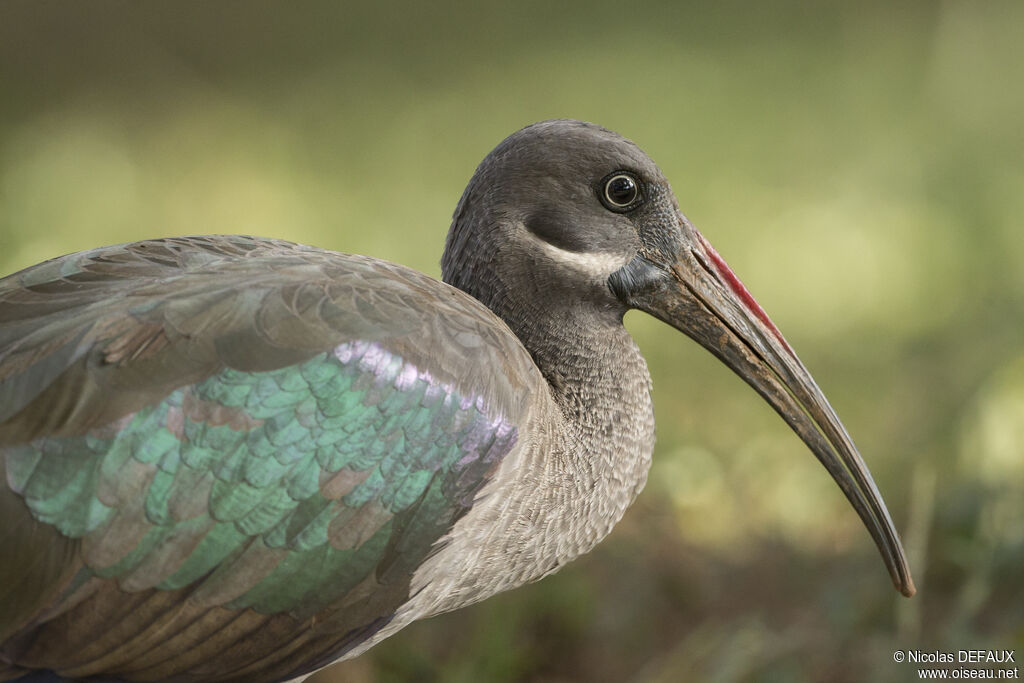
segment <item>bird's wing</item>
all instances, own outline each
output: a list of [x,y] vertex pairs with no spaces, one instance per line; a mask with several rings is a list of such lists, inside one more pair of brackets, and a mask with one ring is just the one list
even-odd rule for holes
[[175,676],[270,678],[300,673],[308,664],[323,664],[375,633],[408,597],[411,574],[465,510],[503,457],[515,449],[532,384],[540,377],[511,332],[477,301],[433,279],[393,264],[270,240],[227,236],[158,240],[106,248],[55,259],[0,280],[0,445],[8,488],[0,487],[1,536],[6,558],[0,567],[0,661],[23,667],[47,667],[73,675],[111,673],[151,679]]

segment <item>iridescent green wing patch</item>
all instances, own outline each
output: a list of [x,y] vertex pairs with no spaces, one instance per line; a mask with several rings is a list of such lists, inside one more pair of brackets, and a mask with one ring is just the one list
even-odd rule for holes
[[34,517],[81,541],[88,572],[117,579],[123,590],[174,589],[193,584],[192,600],[266,612],[313,613],[332,604],[399,554],[406,572],[415,568],[437,540],[469,506],[494,467],[516,442],[516,428],[474,396],[465,396],[376,343],[355,341],[317,355],[301,364],[265,372],[221,371],[203,381],[177,389],[158,402],[83,436],[43,438],[4,450],[10,487],[24,497]]

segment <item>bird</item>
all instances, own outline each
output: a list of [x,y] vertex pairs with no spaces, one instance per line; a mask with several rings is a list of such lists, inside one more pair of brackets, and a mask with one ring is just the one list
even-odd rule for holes
[[645,485],[655,444],[649,369],[622,321],[627,310],[642,310],[690,337],[745,380],[801,438],[840,487],[873,538],[896,588],[908,597],[916,591],[898,533],[866,465],[826,398],[776,326],[715,249],[683,214],[667,179],[647,154],[621,135],[589,122],[561,119],[532,124],[510,135],[482,160],[458,202],[441,259],[443,282],[388,261],[255,236],[215,235],[154,239],[72,253],[0,279],[0,448],[5,476],[0,488],[0,681],[39,673],[76,680],[296,681],[335,661],[355,657],[416,620],[460,608],[549,575],[592,548],[610,532]]

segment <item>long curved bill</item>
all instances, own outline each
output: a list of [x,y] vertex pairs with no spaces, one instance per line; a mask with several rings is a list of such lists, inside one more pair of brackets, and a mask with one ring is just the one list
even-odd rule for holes
[[876,543],[896,588],[905,596],[913,596],[915,589],[903,548],[888,511],[868,469],[839,419],[812,377],[772,322],[724,261],[702,235],[686,223],[688,235],[671,264],[648,263],[670,273],[640,297],[637,306],[688,335],[711,352],[747,382],[773,407],[808,446],[837,483],[857,512]]

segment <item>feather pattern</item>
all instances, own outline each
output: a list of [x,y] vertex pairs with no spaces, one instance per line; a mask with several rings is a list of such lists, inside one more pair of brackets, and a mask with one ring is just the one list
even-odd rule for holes
[[[477,494],[518,440],[527,406],[522,388],[538,380],[528,355],[512,334],[477,301],[441,283],[394,264],[248,236],[158,239],[67,256],[0,280],[0,446],[8,487],[0,499],[18,512],[5,532],[21,540],[42,532],[60,541],[23,560],[53,579],[25,592],[0,593],[0,612],[14,607],[18,617],[1,634],[3,660],[15,671],[43,665],[76,678],[100,671],[141,680],[293,676],[336,657],[372,636],[408,598],[411,576],[443,535],[474,504]],[[29,569],[13,567],[8,578],[24,581]]]

